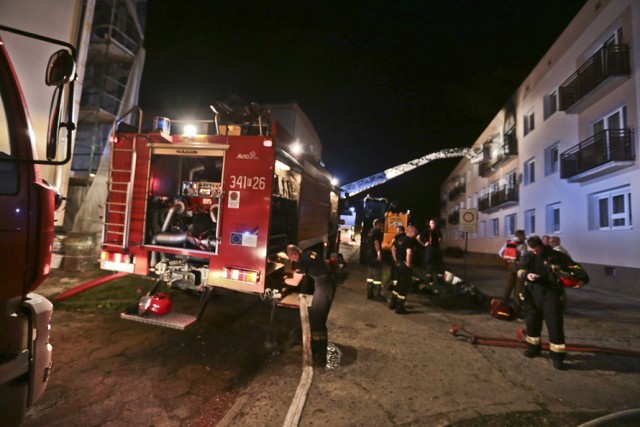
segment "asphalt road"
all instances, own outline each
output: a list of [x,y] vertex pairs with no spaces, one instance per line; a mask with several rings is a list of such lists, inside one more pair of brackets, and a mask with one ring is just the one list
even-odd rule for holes
[[[521,349],[476,345],[449,332],[454,324],[481,335],[515,338],[522,323],[496,320],[465,294],[457,292],[435,295],[413,292],[407,299],[408,316],[397,315],[382,303],[365,299],[365,270],[354,259],[347,268],[348,276],[339,286],[329,320],[330,340],[342,350],[342,365],[334,370],[315,370],[299,425],[369,426],[576,425],[601,415],[640,407],[640,358],[587,352],[571,352],[567,358],[568,371],[555,371],[546,355],[532,360],[524,358]],[[222,291],[211,303],[202,321],[184,333],[120,320],[116,312],[98,309],[83,311],[56,310],[53,318],[54,370],[46,394],[28,413],[24,426],[119,426],[132,425],[179,426],[223,425],[232,426],[282,426],[302,374],[302,352],[297,333],[300,321],[296,309],[273,309],[270,303],[248,295]],[[581,290],[570,290],[565,327],[568,342],[640,351],[640,298],[616,296],[588,286]],[[447,260],[447,266],[485,295],[500,295],[506,270],[493,260]],[[61,291],[59,274],[39,289],[44,294]],[[355,248],[342,250],[349,259]]]

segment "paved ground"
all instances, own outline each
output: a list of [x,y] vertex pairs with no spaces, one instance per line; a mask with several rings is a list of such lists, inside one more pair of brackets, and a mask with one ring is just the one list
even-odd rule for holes
[[[591,353],[571,353],[568,358],[569,371],[556,372],[546,356],[529,361],[516,349],[473,345],[448,333],[451,327],[459,324],[481,335],[513,337],[522,323],[495,320],[460,294],[442,295],[411,294],[408,303],[409,315],[397,316],[383,304],[364,299],[365,271],[353,259],[347,280],[340,284],[329,320],[330,338],[343,352],[342,367],[332,371],[315,371],[299,425],[381,425],[445,426],[450,425],[574,425],[603,414],[640,407],[640,358]],[[268,303],[242,294],[223,293],[214,300],[204,319],[189,331],[179,332],[120,320],[115,312],[106,310],[72,311],[57,309],[53,318],[54,372],[45,396],[29,411],[25,426],[119,426],[130,425],[185,426],[215,425],[282,426],[301,376],[301,349],[294,332],[299,322],[296,310],[277,309],[273,314]],[[598,345],[640,351],[640,298],[615,296],[588,286],[581,290],[571,290],[565,328],[569,342]],[[494,261],[473,259],[466,262],[450,259],[447,266],[487,295],[500,295],[505,269]],[[60,291],[59,275],[40,289]]]

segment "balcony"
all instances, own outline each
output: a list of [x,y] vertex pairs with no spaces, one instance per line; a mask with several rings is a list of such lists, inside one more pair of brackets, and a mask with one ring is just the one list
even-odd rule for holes
[[494,141],[485,146],[485,152],[489,152],[483,158],[488,159],[478,164],[479,175],[483,177],[487,177],[493,174],[497,169],[499,165],[509,160],[518,155],[518,143],[517,139],[513,133],[505,134],[502,141]]
[[503,208],[517,204],[519,200],[519,192],[517,186],[507,185],[499,186],[497,190],[492,192],[487,195],[481,197],[478,202],[478,207],[481,212],[489,212],[494,211],[500,208]]
[[631,129],[611,129],[600,132],[562,153],[560,160],[560,175],[562,179],[566,179],[570,182],[580,182],[595,178],[635,164],[635,143]]
[[614,77],[626,77],[630,75],[629,45],[618,44],[605,46],[599,50],[590,58],[568,79],[558,88],[559,100],[559,109],[568,113],[578,113],[585,109],[589,104],[584,101],[588,98],[597,98],[609,92],[618,85],[622,83],[622,79],[614,79]]
[[459,184],[453,187],[453,189],[449,191],[448,195],[448,199],[449,201],[453,201],[462,195],[465,194],[466,190],[466,185],[464,184]]

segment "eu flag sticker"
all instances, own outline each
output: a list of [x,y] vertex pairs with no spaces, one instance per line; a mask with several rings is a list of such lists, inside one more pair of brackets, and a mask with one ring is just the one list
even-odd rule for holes
[[235,245],[242,245],[243,235],[242,233],[233,232],[231,233],[230,244]]

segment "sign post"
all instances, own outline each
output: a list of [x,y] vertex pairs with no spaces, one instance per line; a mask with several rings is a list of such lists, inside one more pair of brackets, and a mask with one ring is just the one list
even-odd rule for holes
[[460,209],[460,215],[459,230],[465,233],[464,263],[464,278],[466,281],[467,252],[468,246],[468,233],[477,233],[477,217],[478,213],[476,208],[472,209]]

